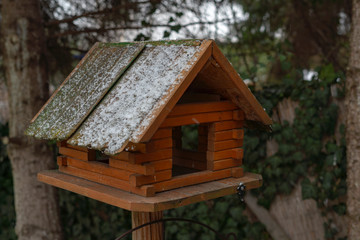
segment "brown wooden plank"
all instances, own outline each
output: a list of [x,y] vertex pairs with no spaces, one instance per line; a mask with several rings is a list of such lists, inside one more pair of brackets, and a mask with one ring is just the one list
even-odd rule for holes
[[166,118],[160,127],[162,128],[165,127],[173,127],[178,126],[195,124],[222,121],[231,120],[233,117],[233,112],[231,111],[223,111],[225,112],[220,112],[202,113],[198,114],[186,115],[172,117]]
[[242,159],[238,159],[228,158],[229,159],[215,160],[217,161],[211,160],[212,161],[207,161],[207,165],[209,170],[218,170],[235,167],[237,166],[241,166],[242,164]]
[[243,111],[241,110],[236,110],[234,111],[233,112],[233,119],[237,121],[241,120],[245,120],[245,115]]
[[208,151],[219,151],[234,148],[242,147],[243,143],[243,139],[240,139],[236,140],[231,140],[217,141],[213,141],[209,140],[208,143]]
[[168,115],[168,117],[172,117],[179,116],[197,114],[202,113],[215,112],[219,112],[233,110],[238,109],[238,107],[233,103],[229,101],[223,101],[219,102],[212,102],[196,103],[180,104],[176,105]]
[[244,122],[242,121],[221,121],[223,122],[219,122],[211,123],[209,126],[209,132],[214,132],[228,130],[240,128],[243,128],[244,124]]
[[176,165],[184,167],[189,168],[200,170],[206,170],[207,168],[207,162],[205,161],[198,161],[190,159],[186,159],[177,157],[174,157],[173,160],[173,164]]
[[[132,233],[132,240],[164,240],[163,231],[164,231],[164,227],[162,222],[157,222],[159,223],[150,224],[143,227],[137,230]],[[164,217],[162,211],[152,213],[132,211],[132,228],[135,228],[153,221],[160,220]]]
[[152,122],[148,124],[148,128],[143,131],[145,133],[139,137],[139,142],[145,142],[149,141],[166,117],[173,108],[185,91],[189,86],[199,72],[206,63],[210,57],[212,53],[212,40],[204,40],[199,48],[201,49],[198,53],[194,58],[196,61],[191,68],[183,72],[184,79],[176,87],[175,91],[169,100],[168,96],[164,96],[164,100],[168,99],[166,104],[155,112],[154,111],[153,116],[156,116]]
[[124,150],[130,152],[137,152],[146,153],[147,151],[146,144],[144,143],[135,143],[129,142],[125,148]]
[[181,125],[180,127],[176,127],[172,128],[174,130],[172,131],[173,145],[174,147],[180,149],[182,148],[182,134]]
[[159,150],[154,152],[148,153],[132,153],[123,151],[118,154],[114,156],[111,157],[114,159],[116,159],[131,162],[129,163],[137,164],[154,161],[171,158],[172,156],[172,148],[167,148],[169,149]]
[[96,160],[96,155],[95,151],[89,151],[87,152],[81,151],[74,149],[66,147],[59,147],[59,154],[60,154],[74,158],[86,161],[92,161]]
[[216,132],[214,132],[208,135],[209,140],[214,141],[220,141],[234,139],[243,139],[244,135],[244,133],[243,129],[230,129],[232,130],[228,130]]
[[133,173],[136,173],[146,175],[151,175],[155,173],[155,167],[148,164],[148,165],[133,164],[126,161],[110,158],[109,161],[109,165],[112,167],[121,169],[129,171]]
[[176,208],[190,204],[204,201],[236,193],[239,182],[245,183],[247,191],[248,190],[262,186],[262,179],[260,175],[251,173],[245,173],[243,177],[239,178],[227,178],[191,186],[184,187],[176,189],[158,193],[153,197],[145,197],[130,193],[119,189],[76,177],[54,170],[47,170],[38,174],[38,180],[56,187],[71,191],[81,195],[89,197],[105,203],[131,211],[150,212],[166,210]]
[[152,137],[151,140],[159,139],[163,138],[167,138],[172,136],[172,128],[161,128],[163,129],[158,129]]
[[231,177],[232,173],[231,169],[226,169],[224,170],[220,170],[215,172],[209,171],[203,171],[174,177],[170,180],[153,184],[154,187],[156,192],[164,191],[168,190],[182,187],[196,184],[211,181],[229,177]]
[[112,177],[123,180],[128,181],[131,175],[135,173],[129,171],[117,169],[110,166],[108,164],[95,161],[86,161],[75,159],[68,157],[67,158],[67,165],[72,167],[81,169],[93,172]]
[[142,166],[146,166],[151,167],[155,169],[155,171],[159,171],[171,169],[172,167],[172,159],[170,158],[171,159],[166,159],[162,160],[154,161],[142,164],[144,165]]
[[152,152],[154,152],[163,149],[172,148],[173,146],[173,142],[171,137],[169,138],[164,138],[155,140],[151,140],[150,142],[146,144],[146,148],[149,153]]
[[239,167],[235,167],[231,169],[232,173],[232,177],[237,178],[239,178],[243,176],[244,175],[243,168]]
[[86,148],[87,147],[83,147],[71,145],[66,143],[66,141],[59,141],[61,142],[57,142],[57,146],[60,147],[65,147],[81,151],[85,152],[94,151],[94,150]]
[[137,174],[131,175],[130,180],[130,185],[134,186],[135,187],[139,187],[143,185],[147,185],[152,183],[159,182],[166,180],[171,179],[172,175],[172,171],[170,170],[163,170],[165,171],[161,171],[154,173],[156,174],[146,176],[144,175]]
[[130,185],[128,181],[121,180],[113,177],[103,175],[89,171],[72,167],[70,166],[64,167],[66,166],[60,166],[59,169],[61,172],[82,178],[99,183],[127,191],[143,196],[154,196],[155,192],[154,193],[154,188],[149,186],[145,186],[141,188],[136,188]]
[[[263,108],[259,103],[235,70],[226,58],[222,53],[218,46],[214,43],[213,44],[213,50],[212,55],[215,59],[219,65],[226,73],[238,90],[242,97],[246,99],[248,103],[251,107],[250,111],[254,112],[255,114],[258,118],[253,119],[249,119],[256,121],[256,120],[260,121],[265,125],[271,125],[272,121],[266,113]],[[249,117],[247,113],[247,117]]]
[[213,160],[217,160],[231,158],[238,159],[242,159],[243,155],[243,149],[239,148],[233,148],[235,149],[231,149],[220,151],[215,152],[209,151],[207,151],[207,160],[209,161]]
[[60,166],[67,166],[67,158],[64,156],[58,156],[57,159],[57,165]]

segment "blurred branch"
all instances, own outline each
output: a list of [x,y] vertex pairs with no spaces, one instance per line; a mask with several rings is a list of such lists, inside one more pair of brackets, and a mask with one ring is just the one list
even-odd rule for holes
[[87,28],[80,30],[70,30],[66,31],[50,36],[50,38],[57,38],[69,35],[75,35],[85,33],[90,33],[94,32],[97,33],[101,33],[109,31],[120,30],[139,30],[147,28],[156,28],[160,27],[173,28],[185,28],[194,25],[200,25],[213,24],[215,23],[228,21],[230,19],[222,19],[218,21],[203,21],[193,22],[181,25],[179,24],[171,24],[173,25],[165,24],[153,24],[141,26],[128,26],[104,28]]
[[107,8],[102,10],[89,12],[85,12],[85,13],[67,18],[59,20],[53,20],[47,23],[46,26],[59,25],[59,24],[72,22],[80,18],[92,16],[100,15],[113,12],[114,11],[121,8],[125,7],[129,7],[130,5],[134,5],[147,4],[153,2],[150,0],[146,1],[141,1],[132,3],[128,3],[124,4],[111,8]]

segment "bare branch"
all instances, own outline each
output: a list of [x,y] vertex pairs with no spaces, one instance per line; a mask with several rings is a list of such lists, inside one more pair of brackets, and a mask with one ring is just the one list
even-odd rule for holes
[[71,30],[65,31],[51,36],[48,38],[57,38],[66,36],[71,35],[76,35],[84,33],[93,33],[91,32],[99,33],[103,33],[108,31],[123,30],[139,30],[149,28],[157,28],[161,27],[170,28],[170,29],[175,27],[184,28],[194,25],[202,25],[215,24],[215,23],[228,21],[230,19],[220,19],[222,20],[214,21],[206,21],[192,22],[185,24],[182,25],[178,24],[168,25],[170,24],[154,24],[142,26],[124,26],[120,27],[100,28],[87,28],[79,30]]

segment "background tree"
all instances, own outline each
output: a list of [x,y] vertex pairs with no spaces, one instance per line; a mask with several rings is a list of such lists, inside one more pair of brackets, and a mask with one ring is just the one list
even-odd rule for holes
[[346,105],[347,109],[346,114],[346,126],[347,154],[347,181],[348,185],[347,204],[347,211],[349,218],[349,230],[348,239],[353,240],[358,239],[360,235],[360,169],[360,118],[359,120],[360,112],[359,98],[360,96],[360,48],[359,44],[360,38],[360,1],[354,0],[353,2],[352,21],[353,25],[350,43],[350,57],[347,74],[346,89]]

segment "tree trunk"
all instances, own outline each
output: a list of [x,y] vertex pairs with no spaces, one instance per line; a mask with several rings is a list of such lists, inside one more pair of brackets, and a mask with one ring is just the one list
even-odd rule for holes
[[37,113],[48,97],[47,69],[45,50],[46,42],[39,0],[2,0],[2,48],[4,59],[4,66],[9,95],[9,105],[10,113],[9,126],[10,130],[9,137],[8,154],[11,161],[14,181],[15,204],[16,214],[16,231],[19,240],[42,239],[62,239],[62,234],[60,224],[57,198],[55,189],[37,181],[36,176],[37,172],[54,167],[54,161],[48,145],[44,142],[36,141],[24,136],[24,131],[33,116]]
[[347,109],[346,118],[346,130],[347,152],[347,212],[349,219],[349,224],[348,239],[359,239],[360,233],[360,43],[360,0],[353,0],[352,11],[352,33],[350,39],[350,58],[348,68],[346,84],[346,105]]

